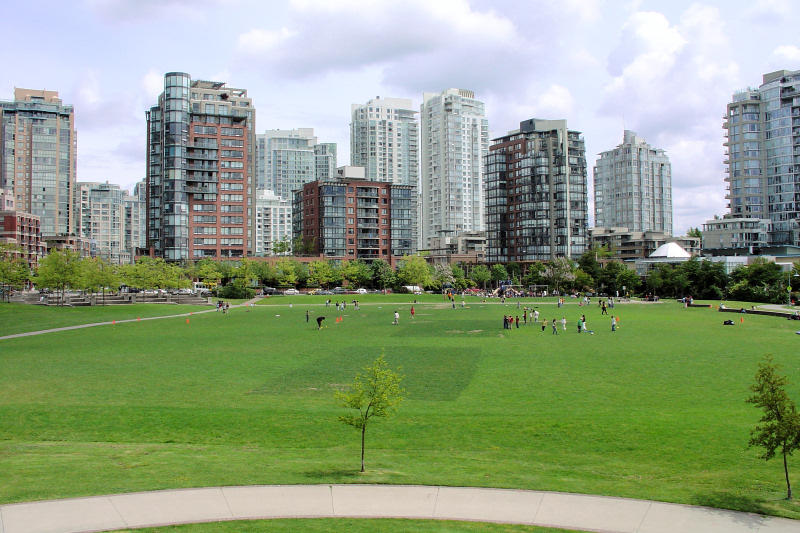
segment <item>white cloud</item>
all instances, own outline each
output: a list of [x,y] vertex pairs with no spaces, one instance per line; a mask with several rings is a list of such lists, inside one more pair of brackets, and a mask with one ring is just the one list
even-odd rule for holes
[[[413,84],[417,90],[426,88],[427,83],[416,83],[422,79],[437,81],[436,89],[456,85],[473,87],[510,62],[497,60],[496,55],[506,50],[519,38],[512,21],[491,11],[477,11],[465,0],[412,0],[402,3],[378,1],[353,1],[294,0],[290,5],[290,22],[277,29],[253,28],[238,37],[238,51],[276,75],[297,79],[320,76],[333,71],[356,71],[375,66],[383,68],[385,80],[389,85],[406,87]],[[440,79],[460,76],[461,81],[457,79],[441,85]]]
[[162,91],[164,86],[164,74],[154,69],[150,69],[143,77],[141,81],[141,85],[149,101],[155,102]]
[[792,45],[781,45],[774,49],[773,54],[779,58],[791,62],[800,62],[800,47]]

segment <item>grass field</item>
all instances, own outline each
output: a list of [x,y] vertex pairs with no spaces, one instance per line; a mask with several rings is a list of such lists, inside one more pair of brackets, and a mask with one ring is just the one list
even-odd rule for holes
[[364,519],[282,519],[278,520],[219,522],[132,530],[138,533],[265,533],[295,532],[300,531],[312,533],[316,532],[345,531],[349,533],[371,533],[377,531],[384,533],[403,533],[411,531],[418,533],[434,532],[439,533],[457,532],[462,533],[568,533],[572,530],[546,528],[518,525],[453,521],[436,521],[393,519],[378,520]]
[[[482,304],[477,298],[454,310],[437,297],[419,297],[416,320],[409,318],[410,295],[358,297],[362,310],[325,308],[324,297],[272,297],[251,308],[179,318],[106,326],[0,341],[0,502],[195,486],[298,483],[391,483],[487,486],[592,493],[723,507],[800,518],[800,505],[786,501],[781,461],[764,462],[745,444],[759,411],[744,402],[759,359],[770,352],[790,378],[790,395],[800,401],[799,323],[776,318],[718,313],[707,309],[684,309],[676,303],[619,305],[609,312],[620,317],[620,330],[612,334],[609,320],[595,307],[581,308],[570,302],[560,311],[552,302],[536,301],[542,318],[567,316],[568,328],[557,336],[533,326],[502,330],[502,314],[522,314],[514,302]],[[358,433],[335,419],[341,412],[332,393],[381,352],[405,374],[406,399],[394,418],[369,425],[365,474],[360,474]],[[7,330],[21,329],[20,313],[2,305],[0,324]],[[596,335],[576,334],[575,322],[582,312]],[[793,484],[800,482],[800,459],[789,463]],[[313,318],[326,315],[325,329],[317,331]],[[85,320],[96,323],[107,310],[98,309]],[[391,326],[393,310],[401,310],[400,326]],[[32,317],[38,325],[64,317]],[[720,325],[728,317],[738,321],[734,328]]]
[[0,336],[33,331],[71,326],[80,324],[130,319],[177,314],[210,309],[210,306],[161,304],[139,304],[87,307],[65,307],[41,306],[12,303],[0,304]]

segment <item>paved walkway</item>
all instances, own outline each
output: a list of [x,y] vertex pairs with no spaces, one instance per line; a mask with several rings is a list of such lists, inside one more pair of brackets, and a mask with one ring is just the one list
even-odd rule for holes
[[278,518],[400,518],[480,521],[523,524],[575,529],[606,533],[800,533],[800,521],[701,507],[628,499],[563,493],[497,489],[424,486],[361,485],[297,485],[279,486],[219,487],[160,491],[4,505],[0,506],[0,533],[74,533],[161,526],[185,523]]

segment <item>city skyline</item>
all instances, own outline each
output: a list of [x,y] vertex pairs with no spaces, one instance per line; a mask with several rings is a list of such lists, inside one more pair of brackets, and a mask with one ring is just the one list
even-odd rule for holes
[[[524,118],[565,119],[586,138],[587,164],[592,167],[598,153],[616,146],[624,129],[632,129],[667,153],[673,165],[674,234],[726,212],[722,117],[733,93],[758,84],[763,73],[800,67],[800,47],[789,37],[800,8],[789,1],[727,2],[637,2],[571,1],[558,4],[531,1],[524,10],[515,2],[459,1],[391,3],[319,2],[308,0],[268,4],[231,0],[170,1],[145,4],[120,0],[85,0],[59,15],[59,27],[32,15],[43,10],[63,11],[55,2],[38,2],[16,6],[19,22],[6,30],[14,43],[31,33],[39,36],[10,56],[6,71],[7,87],[0,86],[0,100],[12,100],[14,87],[57,90],[65,104],[74,106],[78,139],[78,181],[109,181],[129,189],[145,176],[145,112],[162,90],[166,71],[191,71],[196,78],[224,81],[235,87],[246,87],[259,113],[255,131],[314,127],[318,137],[339,144],[339,166],[349,162],[350,105],[379,96],[411,98],[417,110],[425,91],[439,92],[450,87],[469,87],[485,103],[491,138],[498,138]],[[215,39],[197,40],[195,35],[213,30]],[[143,30],[161,36],[156,40],[141,39]],[[192,38],[191,52],[178,44]],[[188,22],[174,26],[178,14]]]

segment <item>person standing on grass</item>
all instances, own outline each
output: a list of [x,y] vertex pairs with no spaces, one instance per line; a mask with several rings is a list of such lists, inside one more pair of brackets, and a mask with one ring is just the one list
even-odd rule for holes
[[523,324],[527,324],[527,313],[528,311],[527,306],[524,310],[523,315]]
[[396,310],[394,313],[394,320],[393,325],[399,325],[399,312]]
[[566,316],[562,316],[561,323],[563,331],[566,331],[567,329],[567,321],[565,317]]
[[548,320],[544,318],[541,324],[541,331],[544,332],[548,324]]
[[534,322],[537,322],[538,324],[539,315],[539,311],[537,310],[535,310],[533,314],[534,316]]
[[415,309],[413,305],[412,304],[410,311],[410,315],[413,320],[415,316]]
[[554,335],[558,335],[558,333],[557,322],[555,318],[552,321],[552,334]]
[[614,332],[616,331],[617,325],[617,321],[615,317],[615,316],[612,315],[611,318],[611,331]]
[[583,328],[582,329],[583,323],[582,318],[579,318],[577,322],[577,332],[580,333],[581,333]]
[[309,320],[309,312],[310,311],[306,310],[306,321],[308,324]]
[[518,330],[519,328],[519,324],[520,320],[518,314],[515,318],[515,325]]

